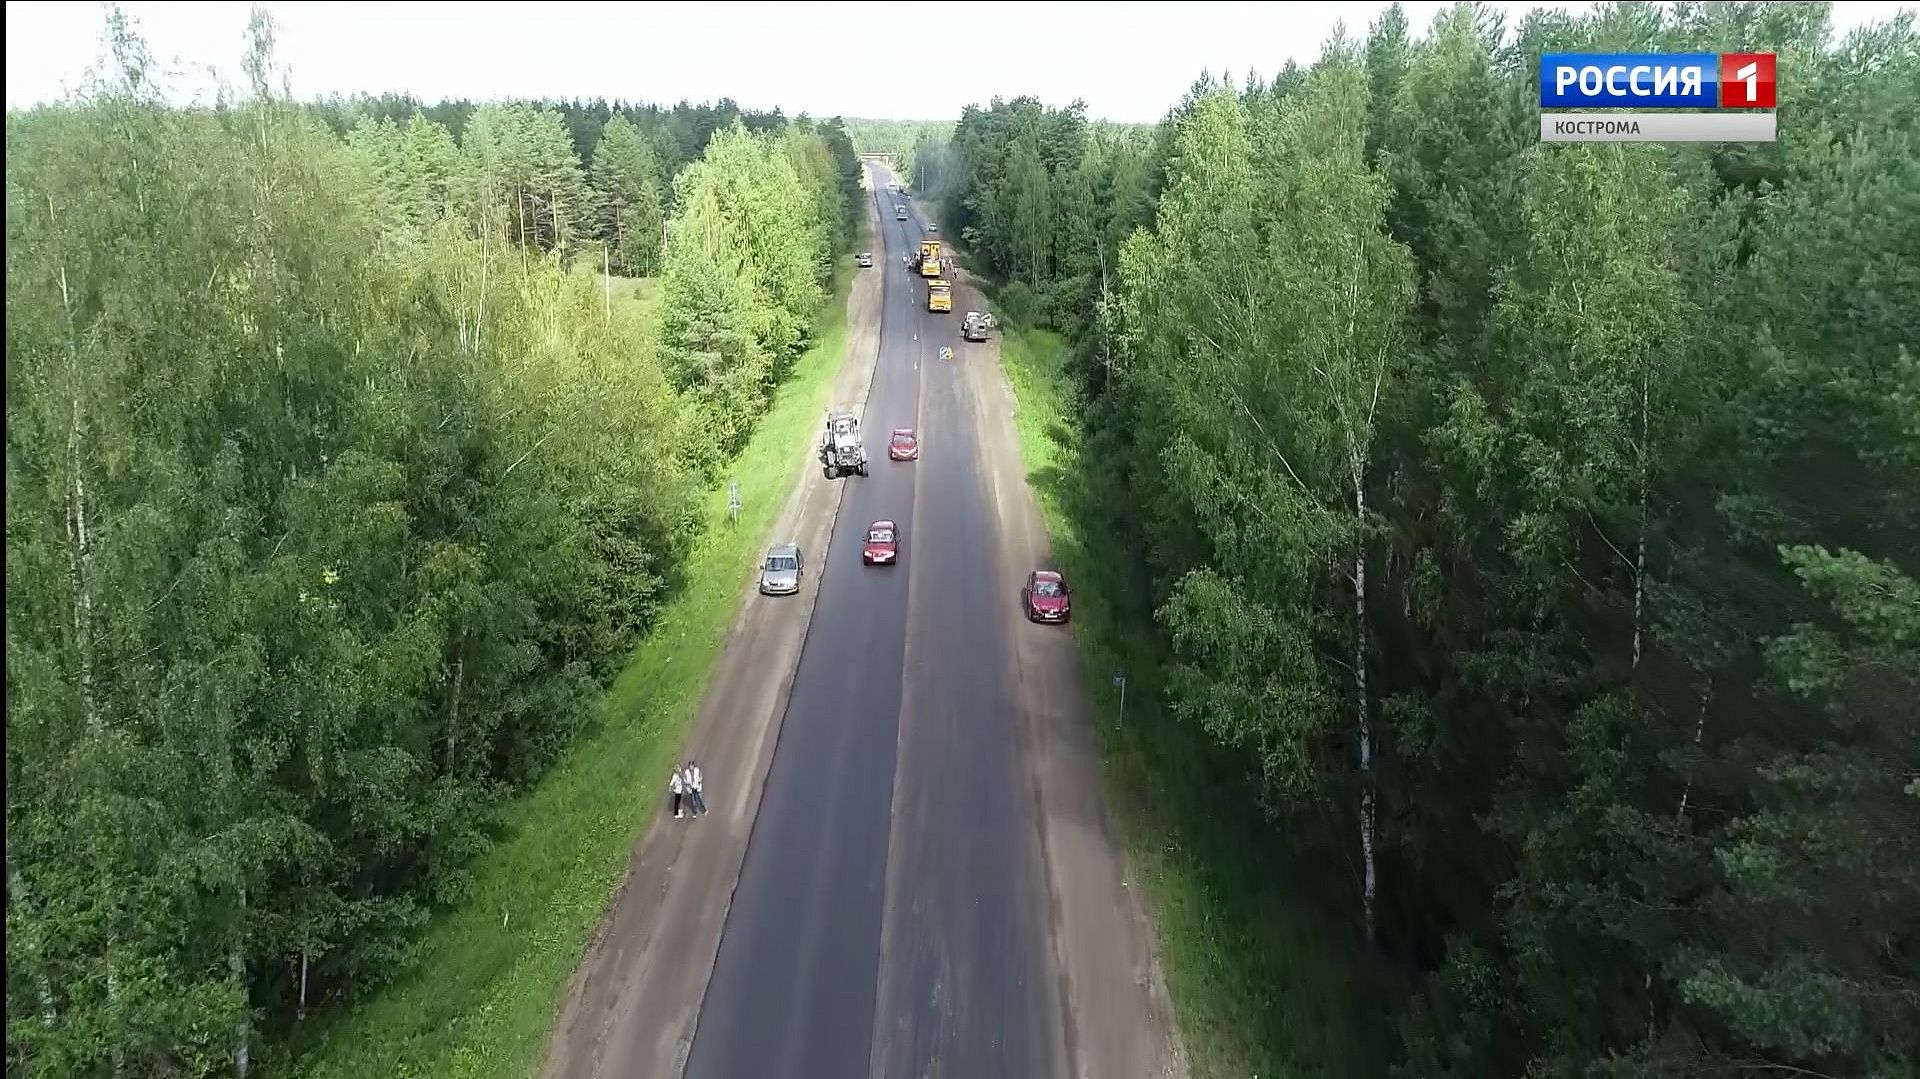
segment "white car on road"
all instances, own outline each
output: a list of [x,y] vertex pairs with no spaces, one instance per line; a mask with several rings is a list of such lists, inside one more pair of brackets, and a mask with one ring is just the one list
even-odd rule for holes
[[762,595],[792,595],[798,592],[803,563],[799,549],[795,544],[787,543],[774,546],[769,549],[763,563],[760,577],[759,590]]

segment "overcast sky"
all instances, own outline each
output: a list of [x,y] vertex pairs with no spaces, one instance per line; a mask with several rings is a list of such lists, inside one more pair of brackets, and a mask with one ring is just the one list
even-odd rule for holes
[[[1360,36],[1385,3],[776,3],[427,3],[268,2],[278,24],[277,56],[301,99],[339,93],[405,91],[429,101],[445,98],[613,98],[658,103],[731,97],[744,107],[863,117],[946,119],[994,96],[1032,94],[1055,106],[1083,97],[1093,117],[1135,123],[1157,121],[1204,70],[1273,75],[1290,59],[1310,61],[1338,22]],[[57,98],[79,83],[96,54],[103,9],[93,2],[6,2],[6,97],[9,108]],[[181,99],[207,93],[214,84],[208,69],[238,84],[249,2],[125,2]],[[1837,30],[1879,20],[1913,3],[1836,3]],[[1405,3],[1413,26],[1423,30],[1443,2]],[[1502,3],[1514,15],[1534,7],[1585,9],[1586,3]]]

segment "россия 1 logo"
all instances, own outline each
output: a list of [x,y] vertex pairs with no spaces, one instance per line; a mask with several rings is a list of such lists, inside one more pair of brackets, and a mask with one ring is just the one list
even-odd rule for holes
[[1541,139],[1545,142],[1761,143],[1777,141],[1775,53],[1550,53],[1541,55],[1539,73]]
[[1541,55],[1539,81],[1541,108],[1682,108],[1771,109],[1775,107],[1775,53],[1550,53]]

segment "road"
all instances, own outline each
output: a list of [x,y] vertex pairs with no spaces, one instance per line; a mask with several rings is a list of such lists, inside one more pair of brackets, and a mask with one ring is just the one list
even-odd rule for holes
[[[1163,985],[1152,959],[1150,928],[1105,818],[1071,639],[1060,627],[1029,626],[1018,614],[1018,584],[1046,547],[1013,443],[1012,407],[991,348],[959,342],[958,318],[978,294],[957,288],[953,315],[926,312],[924,283],[900,263],[925,233],[919,206],[895,222],[883,169],[869,175],[882,243],[849,308],[877,324],[877,340],[854,348],[850,371],[874,348],[863,410],[872,474],[826,483],[814,467],[779,526],[802,541],[814,572],[801,603],[749,597],[695,733],[711,790],[717,776],[737,776],[738,797],[702,822],[655,821],[557,1024],[545,1074],[558,1077],[677,1075],[696,1078],[1168,1076],[1183,1073]],[[885,517],[898,522],[903,557],[896,567],[863,567],[859,553],[866,524]],[[919,462],[886,461],[887,431],[899,425],[920,431]],[[843,372],[843,392],[859,395],[859,380]],[[955,363],[937,357],[944,344],[960,353]]]

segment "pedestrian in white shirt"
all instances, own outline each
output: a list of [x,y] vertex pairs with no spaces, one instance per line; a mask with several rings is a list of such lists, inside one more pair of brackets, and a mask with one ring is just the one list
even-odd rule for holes
[[669,787],[671,794],[673,816],[677,819],[683,818],[682,800],[685,789],[685,780],[681,771],[675,769],[670,778]]
[[685,782],[692,805],[693,812],[696,817],[705,815],[706,809],[703,792],[703,775],[696,761],[689,760],[685,767],[684,774]]

